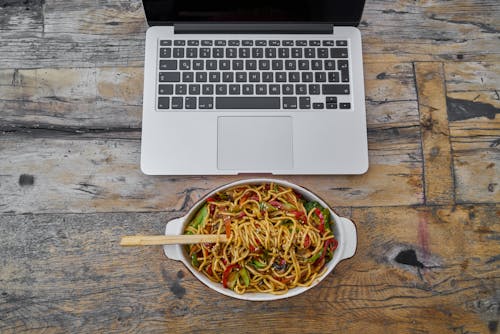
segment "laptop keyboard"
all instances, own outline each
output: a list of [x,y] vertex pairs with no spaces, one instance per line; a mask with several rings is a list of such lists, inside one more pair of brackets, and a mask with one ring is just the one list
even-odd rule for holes
[[242,110],[246,109],[275,110],[315,110],[350,109],[352,104],[349,62],[349,46],[347,40],[207,40],[176,39],[159,41],[159,53],[157,95],[157,111],[208,110]]

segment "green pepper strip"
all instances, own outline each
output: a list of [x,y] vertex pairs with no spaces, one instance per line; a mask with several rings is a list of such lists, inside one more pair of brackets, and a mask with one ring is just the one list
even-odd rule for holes
[[198,212],[193,220],[191,224],[194,228],[197,228],[200,224],[204,222],[208,214],[208,206],[206,203]]

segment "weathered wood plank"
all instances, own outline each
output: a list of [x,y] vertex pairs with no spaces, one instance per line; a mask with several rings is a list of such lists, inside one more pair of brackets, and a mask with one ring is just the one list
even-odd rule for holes
[[[422,332],[457,333],[457,327],[469,332],[486,333],[497,319],[500,272],[498,267],[500,230],[496,223],[499,206],[479,205],[463,207],[408,208],[361,208],[353,210],[352,217],[356,220],[359,237],[358,249],[354,258],[340,263],[333,273],[317,287],[297,297],[271,303],[244,302],[219,295],[196,280],[182,264],[165,258],[160,247],[120,248],[118,242],[121,235],[161,233],[166,221],[178,216],[180,212],[145,214],[0,215],[0,248],[2,268],[0,272],[0,332],[7,333],[27,331],[50,333],[73,332],[220,332],[221,328],[226,332],[266,333],[287,331],[291,333],[322,332],[327,328],[330,333],[359,333],[369,328],[370,333],[402,333]],[[290,319],[298,319],[290,326]]]
[[26,0],[22,1],[10,0],[0,0],[0,37],[1,35],[1,31],[18,32],[20,33],[25,32],[42,32],[44,27],[43,6],[44,0]]
[[[24,17],[12,12],[6,12],[2,15],[7,23],[0,27],[0,60],[0,68],[81,67],[110,66],[142,66],[144,57],[144,37],[147,26],[145,20],[141,2],[137,0],[131,2],[122,0],[89,2],[52,0],[45,3],[43,14],[43,30],[39,30],[39,17],[33,17],[34,29],[12,29],[17,20],[24,20]],[[489,61],[497,62],[500,58],[500,48],[495,37],[499,30],[498,17],[500,11],[494,0],[454,1],[451,5],[448,0],[418,2],[379,0],[367,2],[360,29],[363,35],[365,62],[384,62],[439,61],[446,60]]]
[[422,136],[422,148],[424,160],[425,195],[426,203],[431,204],[452,204],[454,201],[454,183],[452,165],[451,148],[449,138],[448,120],[446,110],[446,97],[443,67],[443,63],[416,63],[415,67],[418,95]]
[[500,173],[500,101],[497,89],[500,76],[500,68],[498,64],[494,65],[479,63],[464,63],[460,64],[446,64],[445,68],[447,91],[447,103],[449,124],[453,154],[457,202],[464,203],[477,202],[500,202],[500,184],[498,180]]
[[[242,177],[156,177],[143,175],[139,167],[140,141],[121,139],[92,139],[64,137],[36,138],[22,135],[6,134],[0,137],[0,194],[0,212],[26,213],[136,211],[164,211],[179,210],[215,187]],[[389,129],[375,132],[380,142],[373,143],[370,155],[371,167],[367,174],[359,176],[296,176],[280,177],[313,189],[333,206],[399,205],[423,203],[422,174],[418,138],[418,128],[411,127],[407,129]],[[22,176],[28,174],[32,184],[23,182]]]
[[441,1],[437,0],[423,1],[402,1],[379,0],[366,2],[365,10],[360,27],[363,35],[364,55],[365,62],[388,61],[441,61],[445,60],[486,61],[498,62],[500,58],[500,46],[496,37],[500,29],[498,19],[500,10],[496,1],[475,0],[471,1]]

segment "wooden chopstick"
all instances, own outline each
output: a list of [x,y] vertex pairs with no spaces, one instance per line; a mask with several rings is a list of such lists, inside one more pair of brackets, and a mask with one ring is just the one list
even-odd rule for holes
[[226,235],[220,235],[208,234],[204,235],[197,234],[199,235],[161,235],[139,236],[125,236],[121,238],[120,245],[123,246],[135,246],[158,245],[183,244],[210,243],[223,242],[227,242],[227,238]]

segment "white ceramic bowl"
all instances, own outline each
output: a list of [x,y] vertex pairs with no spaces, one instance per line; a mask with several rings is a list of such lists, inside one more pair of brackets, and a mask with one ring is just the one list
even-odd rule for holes
[[356,228],[352,221],[346,218],[340,217],[322,200],[317,196],[308,190],[292,183],[280,180],[263,178],[261,179],[252,179],[233,182],[216,189],[207,194],[194,205],[185,216],[169,221],[166,226],[165,235],[182,235],[186,225],[203,205],[206,199],[218,192],[238,185],[249,184],[254,184],[273,183],[292,188],[306,199],[316,201],[324,207],[329,209],[331,216],[335,221],[333,231],[334,235],[338,242],[338,246],[333,255],[333,259],[326,264],[324,273],[313,281],[309,287],[298,287],[291,289],[284,294],[278,295],[267,293],[250,293],[238,294],[231,290],[223,287],[221,283],[217,283],[213,282],[202,273],[197,271],[191,264],[190,259],[182,245],[164,245],[164,251],[167,257],[171,259],[180,261],[203,283],[210,288],[222,294],[239,299],[257,301],[266,301],[286,298],[300,294],[312,288],[321,282],[334,268],[341,260],[347,259],[353,256],[355,252],[357,244]]

